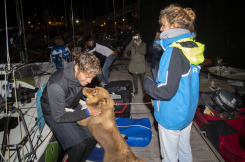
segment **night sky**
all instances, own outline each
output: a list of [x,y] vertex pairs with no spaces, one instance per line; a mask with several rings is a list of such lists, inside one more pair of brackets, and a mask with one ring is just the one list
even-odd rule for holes
[[[25,21],[27,21],[36,17],[39,19],[44,20],[45,18],[45,11],[47,11],[50,17],[55,18],[60,18],[61,16],[65,16],[65,12],[67,16],[67,20],[72,18],[68,16],[71,15],[71,11],[72,9],[74,18],[81,17],[87,20],[90,20],[96,18],[96,17],[105,15],[105,13],[113,12],[113,0],[22,0],[23,13]],[[7,11],[8,27],[12,27],[16,26],[16,15],[15,8],[16,4],[15,1],[17,0],[6,0]],[[1,18],[0,25],[1,29],[5,27],[4,21],[4,0],[1,0],[0,5],[0,14]],[[115,7],[118,8],[122,8],[122,0],[115,0]],[[138,0],[125,0],[125,5],[134,3]],[[72,2],[72,6],[71,8],[71,4]]]
[[[243,50],[245,39],[245,33],[243,24],[245,24],[244,11],[242,0],[231,1],[217,0],[124,0],[128,4],[135,1],[140,2],[139,9],[140,14],[139,21],[139,30],[144,34],[144,39],[148,45],[152,42],[156,31],[159,27],[158,18],[160,10],[171,3],[177,3],[184,7],[191,7],[196,13],[197,17],[196,22],[197,40],[206,45],[205,52],[205,57],[207,58],[224,57],[226,62],[245,67],[244,62],[244,54]],[[24,19],[27,20],[32,19],[34,15],[44,21],[45,19],[45,9],[49,14],[50,16],[59,18],[67,13],[67,19],[70,19],[69,14],[71,11],[71,0],[23,0]],[[113,0],[72,0],[74,17],[82,17],[88,20],[94,19],[95,17],[104,15],[106,13],[113,11],[112,4]],[[7,0],[8,27],[16,27],[16,23],[15,0]],[[5,26],[4,21],[4,0],[0,2],[0,26],[1,32]],[[115,0],[117,3],[117,8],[121,8],[122,0]]]

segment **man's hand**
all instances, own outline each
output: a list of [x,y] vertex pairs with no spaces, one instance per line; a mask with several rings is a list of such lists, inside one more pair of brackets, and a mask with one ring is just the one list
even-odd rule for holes
[[87,108],[90,114],[90,116],[94,116],[95,117],[100,115],[101,114],[101,110],[96,109],[92,107],[88,106]]

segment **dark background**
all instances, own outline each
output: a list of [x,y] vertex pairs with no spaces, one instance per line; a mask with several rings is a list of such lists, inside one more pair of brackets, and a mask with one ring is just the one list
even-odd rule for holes
[[208,58],[222,57],[224,61],[229,65],[245,68],[244,60],[245,56],[243,48],[245,40],[245,33],[244,29],[243,24],[245,24],[244,10],[244,6],[241,0],[230,1],[220,0],[163,0],[157,0],[153,1],[149,0],[143,0],[141,3],[141,8],[140,13],[141,17],[140,24],[142,32],[144,33],[147,40],[155,34],[154,28],[155,29],[159,28],[158,21],[158,17],[161,9],[162,9],[167,5],[171,3],[177,3],[184,7],[188,7],[193,9],[197,16],[196,20],[195,27],[197,34],[196,40],[200,42],[205,44],[205,57]]
[[[244,7],[241,0],[230,1],[220,0],[125,0],[125,4],[137,3],[138,13],[138,30],[143,33],[144,39],[149,46],[152,42],[155,35],[155,31],[159,29],[158,19],[160,11],[165,7],[171,3],[176,3],[184,7],[188,7],[193,9],[197,15],[195,27],[197,34],[196,40],[206,45],[205,46],[205,57],[213,59],[217,57],[222,57],[224,61],[229,65],[245,68],[244,59],[244,52],[245,33],[242,25],[245,24],[244,11]],[[25,21],[32,19],[34,14],[40,20],[45,21],[45,10],[48,10],[50,15],[58,18],[66,12],[68,16],[64,17],[69,21],[71,21],[70,13],[71,11],[71,0],[23,0],[22,6],[24,11],[23,13]],[[73,7],[74,17],[82,17],[87,20],[91,20],[97,17],[102,16],[109,12],[113,12],[112,0],[73,0]],[[15,0],[7,0],[8,27],[16,28],[16,17]],[[0,26],[1,34],[5,26],[4,21],[4,1],[0,2]],[[117,1],[116,8],[122,8],[121,3],[122,0],[114,0]]]

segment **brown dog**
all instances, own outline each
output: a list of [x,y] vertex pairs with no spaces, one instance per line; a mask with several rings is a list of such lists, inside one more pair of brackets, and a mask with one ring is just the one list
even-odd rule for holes
[[120,133],[116,125],[115,119],[114,108],[114,101],[110,97],[108,91],[101,87],[97,87],[95,88],[84,88],[83,92],[87,99],[86,103],[87,105],[97,109],[101,109],[101,115],[96,117],[89,117],[85,119],[77,122],[79,124],[88,127],[94,137],[103,148],[105,153],[103,162],[144,162],[144,160],[136,157]]

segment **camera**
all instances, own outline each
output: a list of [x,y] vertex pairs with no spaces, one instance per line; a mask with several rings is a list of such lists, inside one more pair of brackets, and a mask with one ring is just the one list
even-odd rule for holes
[[133,36],[134,39],[138,39],[138,36]]

